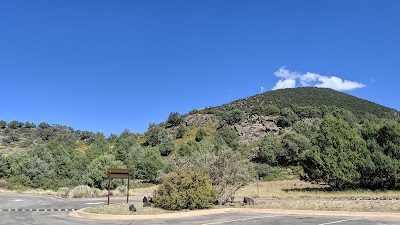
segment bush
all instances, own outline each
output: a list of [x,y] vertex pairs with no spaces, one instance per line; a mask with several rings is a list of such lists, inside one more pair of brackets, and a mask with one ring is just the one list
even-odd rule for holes
[[92,197],[92,195],[91,188],[89,186],[85,185],[79,185],[72,189],[68,192],[68,198],[82,198],[86,197],[87,198]]
[[70,190],[70,188],[66,187],[62,187],[57,190],[59,197],[64,198],[66,198],[67,197]]
[[6,180],[4,180],[0,179],[0,189],[6,189],[7,188],[7,184]]
[[6,121],[2,120],[0,120],[0,128],[2,129],[6,128],[7,124]]
[[8,126],[10,127],[8,128],[14,129],[21,128],[23,125],[23,123],[19,121],[14,120],[10,122]]
[[177,112],[171,112],[166,122],[166,127],[169,128],[179,126],[183,121],[183,117]]
[[203,128],[199,128],[196,134],[195,140],[198,142],[199,142],[204,139],[207,135],[207,131]]
[[[111,168],[127,168],[121,161],[116,160],[114,156],[106,153],[102,155],[95,159],[88,165],[87,170],[88,171],[84,179],[87,185],[97,188],[102,189],[107,189],[109,184],[107,174],[107,170]],[[125,179],[112,179],[110,188],[113,189],[120,185],[125,184]]]
[[188,130],[184,125],[180,125],[177,129],[176,138],[181,138],[185,135]]
[[174,172],[167,176],[163,184],[159,186],[155,200],[155,206],[168,210],[195,209],[202,209],[211,207],[215,203],[217,199],[217,194],[216,190],[212,185],[211,179],[207,176],[201,173],[197,172],[186,172],[178,171]]

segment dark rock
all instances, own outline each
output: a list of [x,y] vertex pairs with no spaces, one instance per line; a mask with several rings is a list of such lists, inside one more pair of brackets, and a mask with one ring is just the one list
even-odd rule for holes
[[136,212],[137,210],[135,206],[133,205],[135,204],[131,204],[129,207],[129,211],[131,211]]

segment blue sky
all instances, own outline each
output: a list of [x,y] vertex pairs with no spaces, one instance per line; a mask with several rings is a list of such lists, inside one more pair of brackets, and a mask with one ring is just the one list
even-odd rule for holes
[[9,122],[13,120],[66,125],[77,129],[98,132],[120,134],[124,128],[140,133],[147,130],[149,123],[165,121],[170,112],[186,113],[191,110],[208,106],[215,106],[273,89],[305,85],[329,87],[399,110],[400,56],[400,1],[379,0],[323,1],[301,0],[260,1],[250,0],[188,0],[104,1],[98,0],[38,1],[2,0],[0,4],[0,58],[1,96],[0,119]]

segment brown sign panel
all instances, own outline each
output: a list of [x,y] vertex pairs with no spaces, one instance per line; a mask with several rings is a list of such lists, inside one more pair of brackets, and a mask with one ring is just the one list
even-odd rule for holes
[[108,169],[108,177],[111,178],[129,178],[129,170],[127,169]]
[[129,176],[130,174],[128,169],[108,169],[107,171],[107,175],[109,180],[108,193],[108,206],[110,203],[110,191],[111,179],[116,178],[127,178],[128,180],[127,197],[127,204],[129,200]]

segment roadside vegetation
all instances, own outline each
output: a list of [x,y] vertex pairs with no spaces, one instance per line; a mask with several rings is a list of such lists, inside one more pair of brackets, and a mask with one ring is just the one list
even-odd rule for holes
[[[128,168],[131,173],[130,178],[134,185],[149,184],[153,190],[158,189],[159,200],[155,197],[156,206],[168,210],[208,208],[215,204],[226,205],[235,197],[242,196],[281,198],[290,198],[338,195],[348,193],[360,197],[358,189],[370,196],[376,193],[394,193],[396,197],[400,187],[400,126],[399,113],[394,110],[332,90],[312,88],[300,88],[269,92],[233,102],[222,106],[193,111],[185,116],[172,111],[165,123],[151,124],[145,134],[138,134],[125,130],[119,135],[105,136],[101,133],[75,130],[69,127],[42,122],[38,126],[30,122],[9,121],[0,120],[0,189],[23,191],[34,189],[51,190],[65,197],[90,197],[103,196],[108,186],[107,168]],[[113,193],[126,193],[126,179],[113,179],[111,186]],[[263,184],[272,184],[266,181],[281,182],[295,182],[296,186],[286,188],[262,189]],[[252,124],[269,124],[249,136],[243,131],[243,127]],[[247,185],[258,184],[260,190],[257,195],[245,192]],[[140,188],[136,186],[129,193],[139,192]]]

